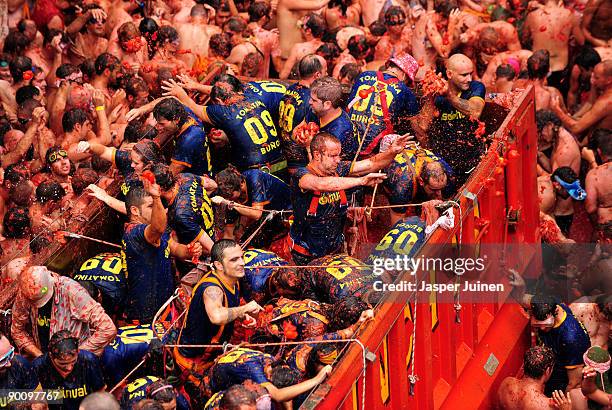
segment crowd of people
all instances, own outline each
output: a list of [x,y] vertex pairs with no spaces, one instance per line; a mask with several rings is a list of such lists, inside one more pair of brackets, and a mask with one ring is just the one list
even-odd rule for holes
[[[530,312],[539,345],[526,351],[523,377],[505,379],[498,391],[501,409],[581,409],[610,406],[609,343],[612,320],[610,249],[612,238],[612,110],[611,0],[409,0],[13,0],[0,3],[0,267],[0,305],[5,309],[0,327],[0,390],[59,391],[61,397],[17,403],[0,396],[0,408],[67,409],[245,409],[298,408],[311,390],[324,381],[337,357],[361,325],[372,319],[381,294],[372,290],[371,258],[414,253],[426,239],[426,228],[448,217],[449,202],[471,175],[490,145],[491,122],[482,114],[494,102],[509,111],[527,87],[534,87],[538,143],[537,166],[541,237],[570,262],[574,253],[565,246],[581,242],[597,244],[588,264],[545,274],[562,278],[580,298],[572,304],[535,292],[516,274],[513,295]],[[40,264],[48,249],[62,242],[91,240],[68,231],[87,224],[101,201],[121,224],[104,239],[121,250],[77,257],[61,275]],[[370,215],[362,211],[375,196],[389,207],[382,232],[364,233]],[[378,243],[368,256],[363,242]],[[392,283],[398,272],[386,272],[384,280]]]

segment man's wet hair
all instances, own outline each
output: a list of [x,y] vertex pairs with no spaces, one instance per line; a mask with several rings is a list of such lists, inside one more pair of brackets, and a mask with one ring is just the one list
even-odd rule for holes
[[327,28],[325,19],[321,15],[314,13],[310,13],[305,20],[304,28],[310,30],[312,34],[315,38],[321,38]]
[[227,58],[231,53],[232,48],[231,41],[231,36],[227,33],[216,33],[211,36],[209,42],[209,49],[213,50],[215,54],[223,58]]
[[208,11],[204,5],[200,4],[195,4],[191,9],[190,13],[190,17],[204,17],[208,16]]
[[215,177],[215,181],[217,184],[217,191],[219,195],[225,198],[228,198],[232,196],[233,191],[240,191],[241,184],[244,179],[236,167],[230,164],[228,167],[218,173]]
[[30,235],[31,221],[28,208],[15,206],[8,209],[5,214],[3,220],[3,235],[8,239],[22,239]]
[[547,77],[549,73],[550,67],[550,54],[548,50],[543,49],[535,51],[528,59],[527,62],[528,77],[531,79],[543,79]]
[[23,180],[18,183],[12,187],[9,193],[9,198],[15,205],[20,206],[28,207],[30,205],[30,201],[35,191],[35,189],[32,185],[28,180]]
[[150,195],[145,191],[143,187],[139,186],[131,186],[126,196],[125,204],[126,208],[126,213],[129,220],[132,216],[131,207],[135,207],[139,209],[144,203],[146,197]]
[[297,65],[297,73],[300,79],[307,79],[312,77],[316,73],[321,71],[323,67],[320,60],[316,54],[308,54],[301,59]]
[[66,194],[65,189],[57,182],[53,181],[41,182],[36,189],[36,198],[39,203],[43,204],[50,201],[58,201],[62,199]]
[[381,37],[382,36],[386,33],[387,29],[383,21],[379,20],[377,20],[370,24],[369,29],[371,34],[377,37]]
[[540,134],[547,125],[552,123],[554,128],[558,128],[563,124],[558,117],[554,112],[550,110],[541,109],[536,111],[536,120],[537,130]]
[[13,79],[15,83],[17,83],[23,80],[23,74],[27,71],[31,71],[33,65],[32,61],[29,57],[23,56],[16,56],[9,64],[9,70]]
[[547,316],[551,315],[556,318],[557,312],[556,312],[558,304],[557,300],[554,296],[550,295],[541,294],[537,294],[532,297],[530,304],[530,309],[531,313],[536,320],[541,321],[546,320]]
[[243,408],[243,406],[255,406],[257,401],[257,396],[255,392],[240,384],[236,384],[227,389],[220,401],[219,408],[223,410],[239,410]]
[[514,80],[516,76],[516,72],[513,67],[509,64],[502,64],[497,67],[496,72],[496,77],[499,78],[505,78],[510,81]]
[[578,180],[578,176],[576,174],[571,168],[567,166],[563,166],[556,169],[551,175],[551,181],[556,182],[555,177],[559,177],[563,181],[570,184]]
[[76,195],[81,195],[87,187],[91,184],[95,184],[99,178],[97,173],[91,168],[78,168],[75,172],[72,178],[71,183],[73,190]]
[[158,120],[162,118],[169,121],[176,121],[179,128],[188,120],[189,116],[183,105],[179,101],[174,98],[168,98],[157,103],[153,110],[154,119]]
[[237,16],[232,16],[224,23],[223,28],[224,32],[230,31],[239,34],[244,33],[247,28],[247,24],[241,17]]
[[433,178],[440,178],[443,176],[449,177],[444,167],[440,161],[430,161],[424,163],[419,176],[423,181],[423,182],[427,183]]
[[23,180],[27,180],[31,177],[30,172],[26,165],[22,163],[15,163],[17,164],[12,164],[6,167],[4,177],[5,181],[10,182],[13,186]]
[[144,80],[140,77],[134,76],[130,76],[130,78],[125,81],[125,91],[127,96],[131,96],[136,99],[138,93],[144,91],[148,92],[149,90],[148,86]]
[[157,22],[153,19],[149,17],[144,17],[140,22],[138,27],[140,32],[145,38],[149,45],[149,58],[152,58],[156,50],[158,42],[157,36],[156,34],[159,29]]
[[164,380],[157,380],[147,387],[146,391],[147,393],[147,397],[155,400],[161,403],[168,403],[176,399],[177,397],[176,393],[173,387]]
[[349,40],[347,44],[347,48],[349,52],[353,57],[358,58],[362,58],[368,54],[370,48],[366,38],[364,35],[359,34],[357,35],[353,35]]
[[336,59],[341,54],[341,50],[337,44],[333,42],[326,42],[318,47],[315,53],[316,54],[324,58],[328,62],[328,66],[331,66],[334,59]]
[[74,337],[68,330],[60,330],[51,336],[48,344],[48,348],[49,356],[55,358],[59,358],[64,355],[78,353],[78,338]]
[[163,191],[167,191],[171,189],[175,185],[176,181],[174,174],[170,171],[170,167],[163,163],[154,163],[151,167],[151,171],[155,176],[155,181],[160,187]]
[[38,235],[33,238],[32,239],[29,244],[30,251],[35,255],[40,253],[51,245],[51,241],[50,240],[47,236],[43,235]]
[[62,117],[62,125],[64,132],[72,132],[77,124],[84,124],[88,118],[86,113],[82,109],[78,108],[72,108],[64,113]]
[[271,9],[270,5],[265,2],[257,1],[259,2],[252,2],[248,8],[249,22],[255,22],[261,20],[264,16],[269,16]]
[[124,141],[130,143],[135,143],[139,141],[144,138],[150,139],[152,140],[157,137],[158,133],[155,127],[146,124],[143,119],[134,119],[128,123],[124,131]]
[[83,61],[78,67],[83,74],[83,80],[86,81],[90,81],[94,76],[96,72],[95,64],[95,60],[91,58],[88,58]]
[[612,159],[612,139],[611,130],[607,129],[598,129],[592,134],[591,138],[596,138],[597,147],[601,152],[605,156],[606,156],[608,161]]
[[406,14],[401,6],[391,6],[385,11],[384,16],[384,22],[387,24],[392,21],[392,17],[399,16],[404,19],[405,22],[406,18]]
[[586,70],[594,69],[593,68],[602,61],[601,57],[593,47],[587,44],[582,45],[575,57],[575,64]]
[[317,152],[321,153],[325,150],[327,142],[332,142],[340,144],[338,138],[327,132],[318,132],[313,138],[310,144],[311,153]]
[[318,79],[313,82],[310,88],[312,94],[319,98],[322,102],[329,101],[331,102],[333,108],[339,108],[343,100],[342,87],[339,81],[332,77],[326,76]]
[[98,173],[103,174],[107,172],[111,167],[113,163],[104,159],[103,159],[99,156],[94,155],[93,157],[92,155],[91,161],[92,169]]
[[118,41],[122,43],[126,42],[134,38],[140,37],[141,33],[133,22],[129,21],[124,23],[119,27],[117,31]]
[[248,77],[256,77],[259,70],[264,61],[261,53],[257,52],[251,52],[246,55],[242,63],[241,70],[241,75]]
[[534,346],[527,350],[524,355],[524,375],[533,379],[538,379],[543,376],[547,369],[552,368],[555,362],[555,356],[553,350],[546,346]]
[[348,296],[332,306],[330,313],[326,314],[329,320],[327,331],[332,332],[345,329],[354,324],[359,320],[362,312],[368,309],[368,305],[364,301],[357,297],[353,296]]
[[16,56],[23,54],[31,42],[29,38],[23,33],[16,30],[10,30],[8,34],[5,39],[4,43],[3,52]]
[[434,3],[434,11],[442,15],[443,17],[447,18],[451,15],[450,14],[454,9],[458,8],[458,3],[454,0],[435,0]]
[[163,26],[159,28],[157,33],[157,37],[158,44],[162,45],[166,43],[166,42],[170,42],[178,40],[179,36],[178,31],[174,27],[170,26]]
[[362,68],[360,64],[350,63],[342,66],[339,74],[340,78],[347,78],[347,79],[351,85],[355,80],[361,73]]
[[26,101],[34,98],[40,95],[40,90],[36,86],[30,85],[25,85],[16,90],[15,99],[18,105],[22,104]]
[[120,61],[117,57],[112,54],[108,53],[101,53],[95,60],[95,71],[97,75],[102,75],[105,70],[108,69],[112,71],[115,69],[120,67]]
[[210,95],[211,100],[217,102],[224,103],[228,101],[236,93],[243,93],[243,86],[239,79],[232,75],[228,74],[221,74],[214,79],[213,86]]
[[271,373],[271,380],[270,380],[275,387],[280,388],[288,387],[297,384],[300,380],[300,375],[298,371],[292,368],[285,364],[273,366]]
[[223,239],[216,241],[213,245],[211,249],[211,263],[218,262],[222,263],[223,261],[224,251],[229,248],[233,248],[234,247],[239,246],[237,242],[231,239]]

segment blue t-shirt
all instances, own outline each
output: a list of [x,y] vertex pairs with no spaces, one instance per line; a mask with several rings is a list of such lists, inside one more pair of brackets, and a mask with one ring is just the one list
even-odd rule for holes
[[182,126],[175,140],[175,149],[171,161],[185,166],[189,172],[198,175],[211,174],[212,171],[208,138],[201,123],[190,117]]
[[123,176],[124,180],[121,186],[121,193],[125,196],[128,192],[131,187],[143,187],[142,183],[139,178],[134,176],[134,170],[131,164],[131,156],[129,151],[121,150],[115,150],[113,157],[115,165],[119,172]]
[[102,369],[99,359],[92,353],[81,349],[78,354],[78,358],[72,371],[64,378],[57,371],[53,365],[47,353],[33,361],[33,366],[38,375],[41,386],[45,390],[61,389],[63,392],[62,404],[50,404],[49,409],[78,410],[80,402],[88,395],[100,390],[105,386]]
[[279,104],[286,91],[286,87],[279,83],[266,80],[261,80],[257,81],[252,81],[245,84],[244,95],[248,98],[252,98],[263,102],[275,121],[278,121]]
[[[311,256],[321,257],[339,249],[344,241],[343,231],[347,215],[348,204],[345,191],[323,192],[318,192],[307,190],[302,190],[299,186],[299,180],[305,175],[311,172],[305,167],[297,169],[291,180],[291,191],[294,220],[290,230],[290,235],[295,244],[307,251]],[[337,168],[337,175],[341,177],[346,176],[350,173],[350,161],[341,161]],[[318,201],[312,201],[314,197],[318,197]]]
[[11,366],[5,369],[4,373],[0,375],[0,389],[2,392],[0,395],[0,408],[7,408],[9,403],[8,398],[8,393],[17,389],[24,390],[35,390],[39,385],[38,377],[29,361],[24,358],[20,355],[15,355],[11,361]]
[[[429,142],[431,150],[446,161],[454,171],[457,178],[457,185],[463,185],[469,176],[467,173],[477,166],[486,149],[486,145],[482,139],[476,137],[475,132],[478,127],[478,123],[456,109],[445,96],[437,96],[434,102],[440,114],[433,120],[429,134]],[[460,92],[460,98],[465,100],[476,99],[484,100],[486,91],[484,85],[477,81],[472,81],[468,90]]]
[[248,199],[247,204],[251,206],[254,204],[264,204],[264,209],[271,210],[285,210],[291,208],[290,191],[289,186],[282,180],[275,176],[257,169],[253,169],[242,172],[246,182]]
[[[154,383],[160,380],[158,377],[152,376],[144,376],[146,377],[139,378],[128,384],[123,390],[121,398],[121,410],[132,410],[133,406],[140,401],[146,398],[147,392],[147,388]],[[176,399],[176,410],[189,410],[190,408],[189,404],[185,397],[181,394],[177,394]]]
[[265,374],[264,368],[267,364],[271,366],[274,361],[274,357],[260,351],[244,348],[238,348],[219,357],[216,362],[210,370],[210,386],[212,392],[217,392],[228,388],[235,384],[239,384],[248,379],[258,384],[270,383]]
[[415,254],[425,241],[425,222],[416,216],[413,216],[397,222],[385,236],[380,241],[371,253],[367,260],[367,264],[374,264],[374,259],[392,259],[399,255],[406,255],[410,258]]
[[122,243],[122,254],[123,265],[128,284],[127,291],[127,315],[129,320],[137,320],[141,323],[150,323],[158,309],[171,297],[174,291],[174,279],[171,266],[169,241],[171,236],[167,230],[160,239],[160,244],[157,248],[147,242],[144,235],[146,224],[128,223],[125,227]]
[[552,374],[546,385],[545,393],[550,396],[554,390],[565,390],[569,381],[567,374],[567,369],[571,369],[577,366],[584,364],[583,355],[590,348],[591,344],[589,336],[583,325],[574,316],[569,307],[564,304],[560,304],[566,316],[559,326],[553,328],[546,332],[538,331],[538,338],[541,343],[552,349],[555,354],[555,363]]
[[292,133],[295,127],[303,121],[315,121],[316,117],[312,111],[309,104],[310,98],[310,89],[302,84],[296,83],[288,87],[280,102],[278,114],[279,118],[278,123],[281,136],[283,152],[288,162],[288,166],[291,168],[306,166],[308,162],[308,157],[306,148],[296,142],[292,138]]
[[342,159],[347,160],[352,160],[354,157],[359,145],[359,134],[356,126],[350,119],[347,113],[341,111],[339,116],[335,118],[331,121],[325,124],[321,124],[318,118],[317,122],[320,126],[320,132],[327,132],[336,137],[341,142],[341,151]]
[[198,239],[205,233],[214,241],[214,221],[212,204],[201,181],[201,177],[187,173],[183,173],[178,176],[177,181],[179,186],[177,195],[172,203],[168,208],[168,224],[176,233],[178,242],[182,244],[188,244]]
[[[417,114],[420,108],[415,96],[405,83],[399,81],[392,75],[384,73],[383,78],[388,84],[378,84],[385,90],[386,102],[388,108],[390,120],[395,129],[402,123],[407,124],[409,118]],[[365,138],[363,146],[363,151],[370,145],[374,138],[386,129],[380,93],[370,92],[365,99],[359,99],[348,112],[351,121],[356,125],[360,136],[363,136],[371,117],[372,123]],[[351,91],[348,101],[352,101],[363,90],[371,90],[378,82],[376,71],[365,71],[356,79]]]
[[210,105],[205,108],[207,115],[214,126],[223,130],[228,136],[232,149],[232,163],[241,171],[279,162],[283,159],[281,150],[279,137],[271,114],[263,102],[252,98],[246,98],[230,106],[220,105]]
[[287,262],[274,253],[259,249],[248,249],[243,254],[243,258],[245,262],[245,275],[241,283],[241,293],[246,301],[255,300],[259,303],[264,302],[268,292],[268,279],[274,271],[274,268],[259,268],[259,266],[279,266],[286,265]]
[[115,313],[121,311],[125,302],[127,281],[122,266],[121,257],[119,253],[102,253],[83,262],[78,272],[74,275],[73,280],[81,282],[90,282],[102,293],[102,304],[105,310],[110,313]]

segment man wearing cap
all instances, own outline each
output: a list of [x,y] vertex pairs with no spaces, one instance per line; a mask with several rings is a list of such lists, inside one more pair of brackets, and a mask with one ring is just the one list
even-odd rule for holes
[[80,347],[98,355],[102,354],[103,348],[113,340],[116,334],[116,328],[110,318],[104,311],[101,305],[92,299],[84,288],[70,278],[53,273],[43,266],[30,266],[21,275],[19,285],[19,292],[13,307],[13,316],[11,330],[11,335],[20,351],[29,357],[39,357],[47,350],[50,335],[62,330],[68,330],[74,337],[78,338]]
[[367,71],[363,73],[356,79],[348,99],[349,103],[348,110],[350,120],[356,124],[360,139],[364,139],[360,154],[363,158],[378,152],[378,146],[383,136],[392,133],[402,134],[411,130],[410,121],[419,111],[419,105],[414,94],[407,84],[412,82],[419,67],[415,59],[407,53],[401,53],[388,60],[383,71]]
[[468,57],[462,54],[454,54],[447,61],[448,88],[445,94],[436,96],[433,100],[429,100],[427,104],[433,104],[437,110],[432,109],[424,110],[429,118],[434,119],[429,128],[425,123],[425,128],[428,132],[429,139],[428,144],[430,149],[445,160],[454,171],[457,179],[457,186],[463,185],[467,180],[469,175],[478,164],[486,149],[483,138],[475,133],[479,127],[478,121],[485,104],[484,98],[486,91],[485,87],[481,82],[472,80],[474,65]]
[[580,180],[574,171],[570,167],[564,166],[558,168],[550,175],[546,174],[538,177],[538,192],[540,200],[540,210],[544,213],[553,216],[557,224],[565,236],[569,236],[570,230],[573,220],[573,205],[565,212],[560,211],[557,207],[558,202],[571,198],[576,201],[584,201],[587,197],[587,193],[580,185]]
[[[12,390],[35,390],[40,386],[36,372],[32,369],[32,365],[23,357],[16,353],[16,349],[4,335],[0,332],[0,393],[0,408],[7,407],[7,393]],[[36,409],[39,407],[33,407]]]
[[81,401],[88,395],[105,389],[102,367],[98,357],[88,351],[80,349],[78,339],[71,336],[70,332],[65,329],[53,334],[49,342],[49,351],[35,360],[33,366],[39,378],[43,390],[59,390],[61,394],[61,404],[50,404],[49,409],[77,410]]

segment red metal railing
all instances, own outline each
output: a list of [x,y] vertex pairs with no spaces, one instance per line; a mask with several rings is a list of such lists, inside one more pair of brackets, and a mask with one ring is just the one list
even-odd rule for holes
[[[434,294],[429,303],[418,303],[416,307],[415,374],[419,377],[413,396],[408,393],[415,308],[412,295],[407,292],[389,293],[377,309],[374,321],[361,330],[358,337],[369,351],[365,375],[365,397],[362,388],[362,349],[356,344],[351,344],[326,382],[318,387],[303,404],[303,408],[332,409],[471,409],[491,409],[497,387],[504,377],[516,374],[522,364],[522,353],[529,344],[526,318],[516,304],[505,303],[510,286],[506,286],[506,292],[497,300],[478,303],[463,303],[460,313],[460,323],[456,323],[456,312],[453,303],[438,303]],[[461,225],[461,242],[465,244],[483,244],[489,260],[495,264],[503,258],[504,264],[527,276],[537,275],[542,262],[538,252],[504,252],[505,246],[486,246],[486,244],[535,244],[539,242],[538,225],[538,207],[535,164],[537,151],[534,100],[534,90],[530,87],[524,93],[496,132],[490,150],[457,197],[461,205],[461,221],[450,231],[437,230],[419,252],[426,256],[438,253],[443,243],[449,247],[459,238]],[[407,272],[400,280],[410,280]]]

